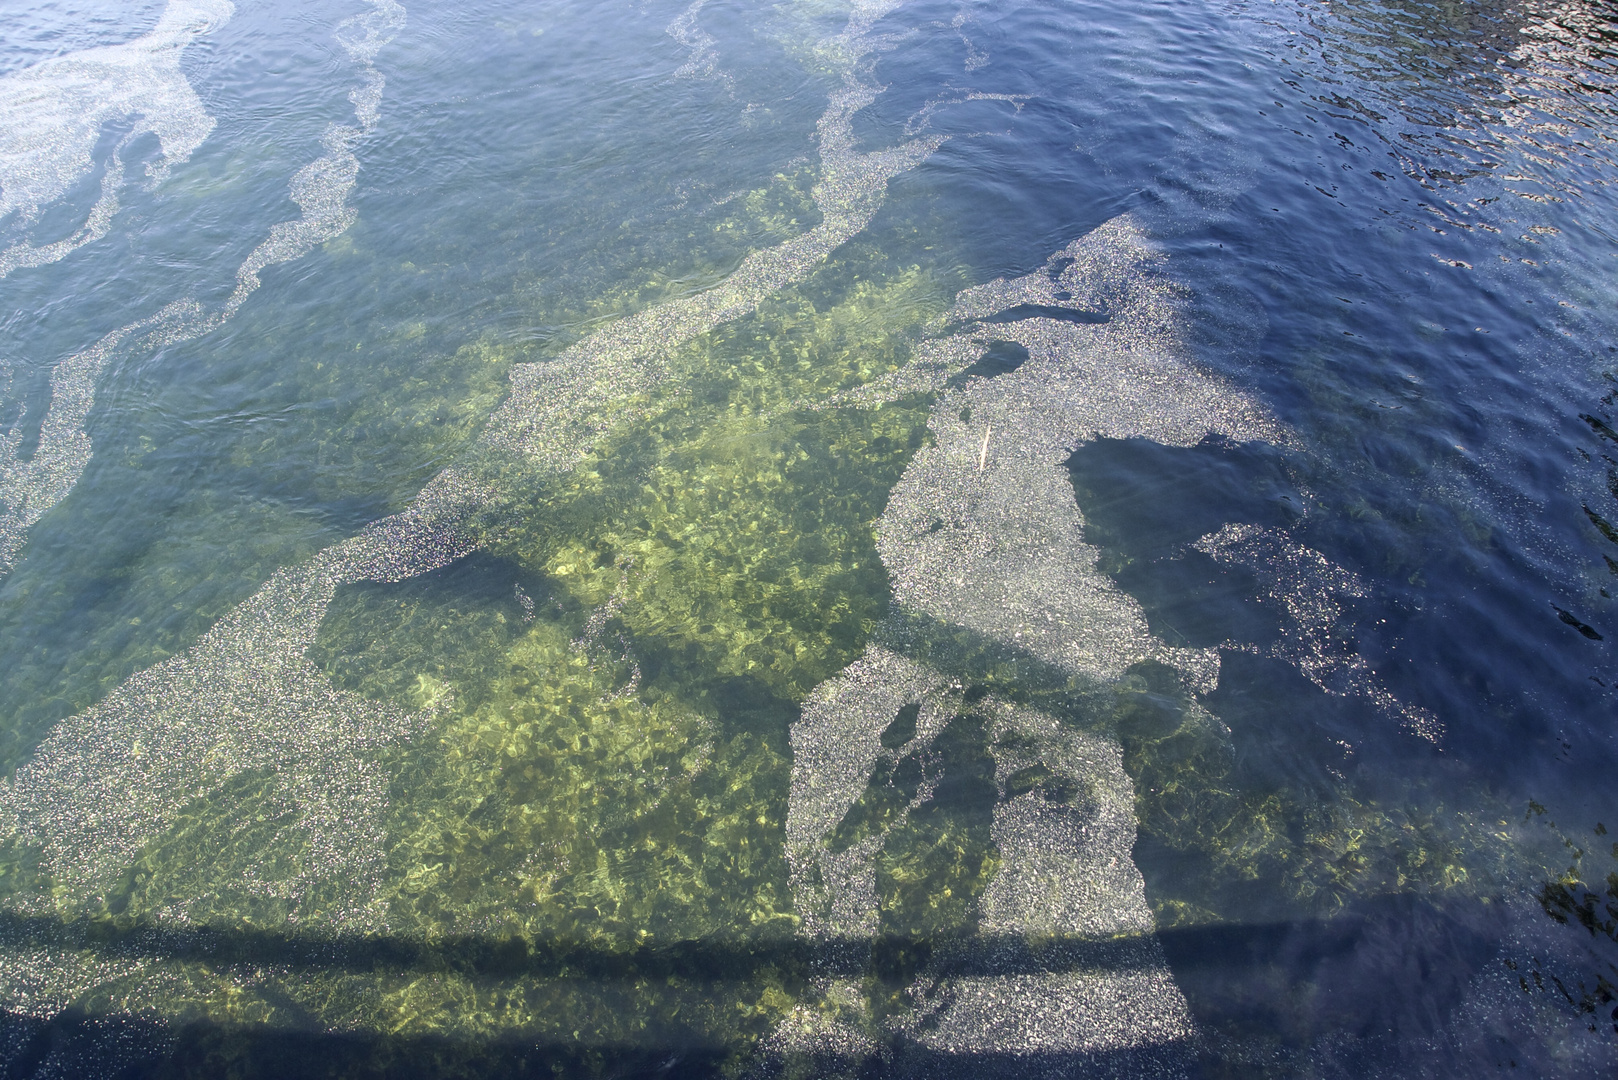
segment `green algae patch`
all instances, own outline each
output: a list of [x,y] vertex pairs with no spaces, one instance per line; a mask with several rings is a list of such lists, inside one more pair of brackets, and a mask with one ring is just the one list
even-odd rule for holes
[[[563,627],[539,622],[507,652],[508,672],[491,686],[487,703],[455,718],[438,734],[438,754],[396,778],[403,834],[391,851],[397,893],[391,904],[393,924],[405,932],[431,934],[457,928],[506,933],[540,925],[564,937],[637,941],[651,925],[641,907],[673,880],[674,868],[700,861],[702,837],[675,832],[674,807],[697,798],[691,787],[714,755],[714,719],[669,696],[647,701],[626,684],[625,666],[574,648]],[[684,899],[677,888],[657,899],[673,905]]]
[[[637,410],[648,418],[610,435],[575,472],[542,486],[535,500],[492,529],[490,550],[548,579],[555,590],[579,605],[604,612],[636,638],[655,639],[660,649],[718,675],[759,679],[781,696],[797,699],[855,658],[887,608],[887,578],[874,545],[872,524],[906,464],[926,438],[927,400],[918,397],[875,409],[814,410],[813,401],[894,370],[907,361],[912,336],[937,316],[940,289],[913,267],[884,284],[855,283],[835,293],[821,280],[764,305],[755,315],[697,339],[674,357],[674,388]],[[848,270],[836,263],[822,273],[834,277]]]
[[[604,504],[615,505],[617,492],[637,486],[642,497],[619,511],[600,536],[560,545],[543,564],[552,581],[584,605],[612,609],[630,633],[651,638],[722,675],[756,677],[787,697],[798,697],[856,657],[873,627],[887,609],[886,577],[871,537],[870,521],[879,510],[884,480],[899,472],[925,429],[900,410],[815,417],[717,432],[695,429],[690,440],[646,461],[630,449],[596,466]],[[870,473],[850,466],[856,460],[875,467]]]
[[[379,861],[334,876],[300,824],[301,804],[273,772],[246,772],[187,806],[100,898],[62,900],[86,966],[144,943],[140,962],[92,990],[98,1009],[151,1008],[208,1035],[210,1052],[231,1058],[229,1031],[252,1025],[359,1031],[394,1044],[495,1049],[508,1037],[575,1050],[568,1071],[609,1073],[636,1048],[679,1048],[716,1062],[736,1059],[811,991],[782,849],[796,699],[857,656],[887,608],[886,580],[870,532],[891,487],[925,437],[929,402],[919,397],[872,410],[815,408],[817,400],[907,363],[910,339],[941,311],[940,288],[913,268],[865,280],[849,261],[869,252],[846,253],[803,287],[677,352],[670,389],[639,404],[574,473],[538,477],[492,454],[472,463],[502,485],[480,553],[405,582],[342,585],[306,655],[340,688],[438,717],[423,735],[372,755],[386,782]],[[959,821],[916,822],[916,859],[896,852],[889,870],[896,912],[939,882],[962,898],[943,919],[953,925],[990,870]],[[44,888],[33,852],[15,852],[5,866],[20,888]],[[491,1058],[471,1048],[444,1067],[474,1072]],[[904,914],[894,932],[931,923]]]
[[[886,611],[886,581],[870,530],[890,488],[924,438],[928,401],[918,399],[875,410],[814,410],[805,404],[906,363],[910,336],[939,310],[935,284],[910,270],[883,284],[811,282],[819,293],[794,292],[678,351],[675,387],[605,439],[574,473],[536,481],[493,514],[478,589],[423,584],[349,588],[334,602],[318,655],[341,684],[419,703],[428,676],[455,688],[455,705],[428,745],[397,752],[385,905],[391,932],[413,942],[504,941],[516,973],[494,992],[477,973],[451,969],[392,979],[380,1005],[399,1031],[490,1038],[507,1031],[620,1045],[692,1043],[738,1053],[803,997],[807,963],[798,943],[781,837],[791,768],[786,736],[800,696],[855,658]],[[895,881],[952,874],[961,843],[946,824],[930,826],[925,865],[895,864]]]
[[[889,489],[925,436],[926,400],[874,410],[814,411],[803,401],[869,379],[907,360],[908,334],[938,310],[918,301],[938,291],[913,272],[888,286],[852,285],[819,306],[798,292],[679,352],[679,390],[657,411],[609,437],[577,471],[536,485],[531,504],[514,498],[491,530],[490,557],[544,583],[530,586],[539,615],[496,660],[489,632],[480,651],[492,673],[437,734],[435,753],[406,752],[395,783],[396,836],[390,848],[389,924],[411,939],[470,933],[510,940],[558,969],[525,983],[520,1009],[485,1028],[543,1031],[559,1023],[612,1040],[698,1038],[736,1049],[762,1035],[802,996],[807,960],[800,955],[781,837],[791,765],[786,738],[798,698],[857,656],[886,609],[886,581],[870,530]],[[393,990],[416,1031],[463,1030],[473,1022],[457,996],[473,993],[454,978],[434,974]],[[616,966],[636,971],[672,964],[663,978],[622,982],[610,1007],[603,989],[560,976]],[[960,842],[941,824],[927,837],[947,877]],[[388,664],[391,693],[404,693],[408,663]],[[896,325],[881,316],[896,309],[914,314]],[[928,872],[905,865],[896,877]]]
[[[396,774],[386,905],[389,926],[402,938],[441,946],[445,968],[393,979],[380,1004],[392,1031],[490,1037],[508,1031],[567,1039],[574,1030],[586,1031],[585,1042],[720,1045],[760,1035],[793,998],[782,987],[798,983],[789,956],[773,954],[795,929],[781,848],[781,815],[790,766],[767,731],[725,730],[723,692],[685,698],[656,684],[637,688],[630,663],[578,645],[561,623],[538,619],[505,654],[506,667],[478,708],[457,714],[436,733],[434,753],[413,753]],[[765,697],[752,703],[784,727],[792,710]]]

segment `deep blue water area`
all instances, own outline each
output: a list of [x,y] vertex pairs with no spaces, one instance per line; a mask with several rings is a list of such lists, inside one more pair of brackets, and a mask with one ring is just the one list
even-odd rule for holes
[[1618,233],[1618,17],[1601,3],[1248,2],[579,3],[191,0],[109,5],[0,3],[0,994],[0,1059],[9,1075],[1594,1076],[1618,1059]]

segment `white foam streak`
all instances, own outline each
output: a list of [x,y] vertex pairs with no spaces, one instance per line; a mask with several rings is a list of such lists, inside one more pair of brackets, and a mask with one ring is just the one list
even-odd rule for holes
[[[361,70],[361,83],[349,93],[359,126],[331,124],[322,137],[323,155],[292,175],[288,192],[301,211],[300,218],[272,226],[266,239],[252,250],[236,272],[236,287],[221,308],[211,312],[188,300],[172,303],[153,316],[117,329],[92,346],[60,362],[51,374],[51,396],[36,452],[27,462],[18,458],[21,434],[15,428],[0,439],[0,577],[11,569],[33,523],[74,489],[93,450],[85,426],[101,371],[116,348],[135,344],[151,349],[201,337],[227,322],[261,285],[261,273],[266,267],[295,260],[349,228],[356,212],[346,203],[361,167],[352,149],[377,124],[384,77],[371,65],[375,55],[404,25],[404,9],[392,0],[368,0],[373,10],[340,23],[336,37]],[[175,65],[186,34],[200,33],[223,20],[207,21],[197,14],[221,11],[228,17],[230,4],[192,5],[173,0],[158,29],[146,38],[175,42]],[[117,204],[110,167],[102,198],[85,229],[104,228]],[[193,132],[197,144],[207,134]]]
[[105,887],[116,872],[187,803],[245,769],[274,768],[311,851],[297,878],[270,887],[293,900],[318,881],[339,881],[357,899],[346,908],[301,913],[304,918],[351,926],[373,924],[375,914],[366,905],[380,871],[385,783],[373,751],[419,732],[445,702],[416,714],[336,688],[304,654],[338,585],[348,581],[398,581],[446,565],[474,549],[466,537],[438,525],[490,500],[492,492],[446,472],[425,490],[412,509],[372,524],[358,535],[297,566],[282,569],[185,652],[133,676],[91,709],[56,726],[12,779],[0,784],[0,815],[11,832],[40,847],[57,880],[86,894]]
[[78,248],[103,238],[110,229],[112,220],[119,207],[118,191],[123,179],[122,152],[136,133],[132,132],[119,140],[110,153],[103,174],[100,193],[81,228],[71,236],[55,242],[37,246],[21,241],[0,253],[0,278],[15,270],[38,267],[59,261]]
[[1158,258],[1128,217],[1108,223],[1054,255],[1046,267],[1022,278],[990,282],[961,294],[952,315],[959,320],[984,319],[1022,306],[1104,314],[1106,322],[1083,324],[1039,316],[967,331],[927,356],[935,379],[982,354],[990,337],[1023,345],[1030,357],[1017,371],[992,379],[973,379],[942,397],[929,422],[935,444],[919,451],[893,492],[878,526],[878,544],[898,600],[906,609],[981,632],[1075,675],[1109,683],[1138,661],[1156,658],[1180,669],[1194,689],[1212,690],[1219,668],[1216,651],[1171,648],[1151,635],[1139,605],[1098,569],[1099,552],[1082,540],[1084,526],[1064,463],[1076,447],[1096,437],[1144,437],[1171,445],[1191,446],[1212,432],[1235,438],[1286,441],[1288,435],[1254,400],[1184,360],[1177,329],[1177,292],[1157,273]]
[[734,86],[733,77],[717,68],[718,55],[715,38],[704,30],[698,22],[699,12],[710,0],[695,0],[668,25],[665,32],[688,51],[690,59],[674,72],[677,78],[716,78],[728,86]]
[[1357,653],[1344,651],[1341,642],[1344,611],[1336,597],[1362,598],[1370,594],[1358,576],[1279,531],[1252,525],[1228,524],[1218,531],[1201,538],[1191,546],[1221,563],[1240,565],[1252,571],[1270,598],[1279,604],[1285,616],[1282,636],[1266,651],[1247,643],[1229,643],[1245,651],[1266,654],[1291,664],[1320,689],[1335,696],[1364,698],[1407,731],[1436,744],[1445,732],[1443,722],[1431,711],[1401,702],[1384,687],[1367,661]]
[[26,461],[19,457],[21,438],[20,423],[0,437],[0,576],[10,569],[25,541],[28,529],[72,490],[92,455],[92,445],[84,426],[94,401],[96,381],[109,356],[128,338],[148,331],[159,337],[165,328],[181,326],[201,312],[195,305],[182,302],[168,306],[153,317],[113,331],[89,348],[59,363],[51,375],[51,399],[35,451]]
[[670,379],[669,357],[677,347],[721,324],[752,312],[766,297],[806,276],[836,248],[864,229],[882,204],[888,181],[925,160],[944,140],[939,135],[919,138],[889,149],[859,155],[853,149],[852,118],[875,99],[880,90],[859,78],[858,63],[874,46],[863,37],[870,24],[893,3],[858,4],[846,31],[833,40],[831,50],[845,66],[844,86],[834,91],[817,127],[821,176],[810,193],[823,218],[818,226],[782,244],[750,254],[733,274],[705,292],[657,305],[615,323],[581,341],[553,360],[514,367],[511,393],[489,421],[484,438],[490,445],[524,454],[533,465],[560,471],[573,467],[604,432],[632,417],[637,398]]
[[[93,150],[107,124],[131,121],[135,128],[120,144],[141,133],[153,133],[161,143],[161,161],[148,168],[152,182],[159,182],[173,164],[187,160],[216,125],[180,69],[182,52],[192,41],[229,20],[235,10],[229,0],[172,0],[152,32],[125,44],[88,49],[57,57],[0,78],[0,219],[15,212],[24,228],[93,169]],[[0,252],[0,279],[16,269],[58,261],[76,248],[104,236],[117,206],[117,188],[122,179],[121,161],[115,152],[108,162],[100,196],[83,227],[67,240],[35,247],[24,239]]]
[[346,230],[356,217],[346,200],[356,182],[360,166],[352,148],[374,129],[380,118],[379,107],[386,79],[372,65],[377,54],[405,25],[405,10],[393,0],[367,0],[373,10],[343,21],[334,35],[351,59],[361,68],[361,83],[348,94],[359,126],[332,124],[321,138],[326,154],[294,174],[289,185],[290,196],[302,212],[299,220],[273,225],[268,238],[249,255],[237,272],[238,285],[218,318],[229,319],[260,283],[259,273],[268,266],[295,260]]

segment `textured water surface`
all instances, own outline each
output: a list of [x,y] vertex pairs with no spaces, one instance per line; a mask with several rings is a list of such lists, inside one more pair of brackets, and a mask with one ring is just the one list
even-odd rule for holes
[[1613,316],[1618,22],[1598,4],[730,2],[579,3],[159,0],[113,4],[16,2],[0,18],[0,1058],[11,1076],[1597,1076],[1618,1066],[1618,810],[1613,798],[1618,566],[1618,347]]

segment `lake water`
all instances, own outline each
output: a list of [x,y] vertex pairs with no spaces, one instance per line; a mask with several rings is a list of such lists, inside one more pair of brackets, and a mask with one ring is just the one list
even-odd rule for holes
[[1611,1074],[1618,1059],[1618,311],[1618,19],[1597,3],[1240,2],[1118,3],[659,0],[619,3],[4,0],[0,14],[0,1049],[6,1076],[1344,1077]]

